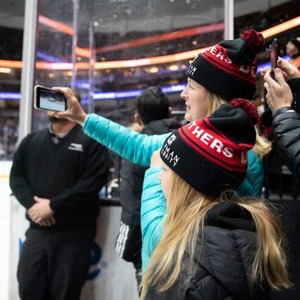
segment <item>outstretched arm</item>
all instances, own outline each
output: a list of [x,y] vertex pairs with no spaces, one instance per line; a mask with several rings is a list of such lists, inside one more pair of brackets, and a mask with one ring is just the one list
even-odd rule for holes
[[150,135],[142,134],[95,114],[92,114],[87,116],[83,129],[86,134],[115,152],[122,157],[134,163],[146,166],[149,166],[151,157],[154,151],[161,147],[161,146],[169,134],[157,135]]
[[67,110],[64,112],[53,112],[52,115],[58,118],[66,118],[82,125],[85,133],[122,157],[134,163],[146,166],[149,166],[151,157],[154,151],[160,147],[168,135],[169,134],[161,135],[156,135],[150,136],[138,133],[130,129],[95,114],[86,114],[83,110],[80,104],[76,98],[72,90],[68,88],[54,88],[54,89],[63,93],[67,100]]

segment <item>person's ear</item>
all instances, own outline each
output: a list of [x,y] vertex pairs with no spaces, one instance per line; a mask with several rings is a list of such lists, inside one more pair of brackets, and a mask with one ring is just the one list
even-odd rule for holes
[[172,115],[172,107],[169,106],[168,109],[169,113],[169,117],[173,116]]
[[136,112],[134,115],[134,122],[135,122],[141,126],[143,126],[144,125],[140,117]]

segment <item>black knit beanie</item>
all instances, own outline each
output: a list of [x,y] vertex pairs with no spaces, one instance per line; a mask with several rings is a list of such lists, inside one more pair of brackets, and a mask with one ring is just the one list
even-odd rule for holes
[[247,169],[248,161],[246,152],[254,146],[256,138],[256,134],[254,126],[258,119],[257,111],[253,104],[249,101],[244,99],[235,99],[229,103],[222,104],[218,110],[213,113],[210,117],[194,121],[184,126],[172,133],[166,141],[161,149],[160,155],[164,163],[195,189],[208,195],[217,196],[226,189],[235,189],[243,182]]
[[238,39],[230,40],[225,40],[211,47],[207,50],[196,57],[191,64],[187,72],[187,76],[200,84],[210,91],[218,95],[228,101],[235,98],[241,98],[252,99],[256,90],[256,82],[257,64],[255,58],[256,54],[262,51],[265,43],[262,34],[251,29],[243,32]]

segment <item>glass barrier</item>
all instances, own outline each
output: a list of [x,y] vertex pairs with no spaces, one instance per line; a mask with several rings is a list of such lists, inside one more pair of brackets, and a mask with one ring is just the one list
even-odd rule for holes
[[[167,1],[153,0],[140,3],[136,1],[115,0],[105,1],[50,1],[41,0],[39,10],[39,23],[36,54],[37,63],[36,78],[36,84],[48,86],[69,86],[78,91],[81,96],[83,105],[88,112],[95,112],[127,125],[132,122],[132,118],[134,111],[134,99],[142,90],[151,85],[160,86],[169,96],[174,110],[180,111],[184,110],[184,105],[179,96],[185,85],[186,79],[185,73],[191,59],[193,59],[200,49],[215,43],[222,39],[224,31],[224,10],[223,1],[211,0],[194,1],[190,0],[182,1]],[[47,120],[45,113],[34,111],[34,129],[43,127]]]
[[[36,48],[36,70],[35,83],[51,86],[63,85],[73,87],[80,93],[84,107],[89,112],[95,111],[125,124],[131,123],[134,107],[133,99],[148,85],[160,85],[169,96],[175,111],[185,110],[179,95],[185,84],[186,79],[185,72],[190,60],[204,47],[212,44],[223,38],[224,27],[224,1],[194,0],[144,1],[122,0],[92,0],[54,1],[39,0],[38,34]],[[5,13],[9,5],[8,22],[4,23],[3,18],[0,19],[0,30],[2,39],[0,50],[0,160],[11,159],[16,147],[18,135],[23,136],[18,129],[20,103],[22,103],[20,90],[22,67],[22,48],[23,34],[22,27],[15,28],[15,17],[24,15],[25,0],[19,0],[13,6],[3,1],[1,8]],[[272,1],[234,1],[234,37],[238,36],[243,29],[253,28],[262,32],[266,38],[266,51],[257,58],[262,67],[269,61],[268,45],[275,35],[279,38],[280,55],[286,55],[285,45],[290,36],[299,36],[299,1],[280,0]],[[44,127],[48,122],[45,113],[34,111],[32,131]]]

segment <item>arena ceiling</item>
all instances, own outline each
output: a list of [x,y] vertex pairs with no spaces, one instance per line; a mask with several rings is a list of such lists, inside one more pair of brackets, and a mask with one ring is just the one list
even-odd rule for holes
[[[224,1],[220,0],[50,0],[39,0],[41,14],[60,22],[63,22],[71,26],[73,18],[73,4],[78,2],[78,18],[79,30],[93,23],[95,31],[108,32],[114,32],[116,27],[120,31],[120,21],[123,25],[124,31],[137,29],[141,31],[151,31],[160,29],[165,31],[185,27],[217,22],[223,20],[224,12]],[[23,29],[25,4],[25,0],[0,0],[0,26]],[[234,0],[234,15],[239,16],[259,11],[265,11],[271,7],[290,1],[286,0]]]

